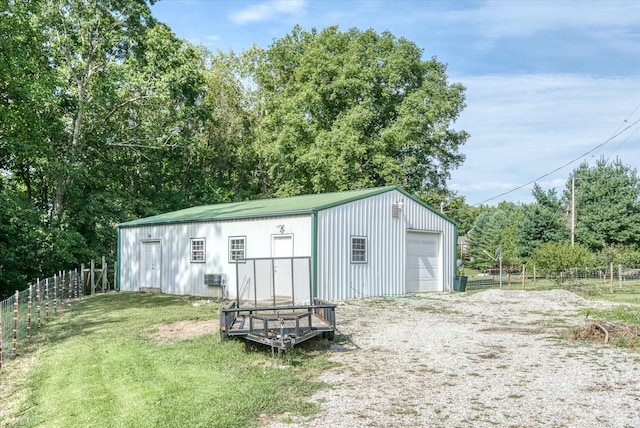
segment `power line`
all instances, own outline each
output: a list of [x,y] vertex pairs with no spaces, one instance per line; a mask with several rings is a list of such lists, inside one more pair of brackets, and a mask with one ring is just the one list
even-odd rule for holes
[[[613,135],[602,143],[599,144],[587,152],[562,165],[554,170],[526,183],[508,191],[475,204],[472,206],[477,206],[509,194],[535,183],[562,169],[586,156],[590,154],[619,136],[640,122],[640,119],[638,119],[632,123]],[[627,141],[625,140],[618,148]],[[639,108],[637,106],[634,112]]]

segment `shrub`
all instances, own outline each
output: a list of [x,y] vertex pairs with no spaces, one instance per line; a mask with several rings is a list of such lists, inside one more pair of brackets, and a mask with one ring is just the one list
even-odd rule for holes
[[540,269],[544,271],[555,271],[579,267],[587,267],[593,265],[594,258],[586,246],[577,243],[573,246],[569,243],[548,242],[543,244],[537,248],[532,256],[531,261],[534,264]]

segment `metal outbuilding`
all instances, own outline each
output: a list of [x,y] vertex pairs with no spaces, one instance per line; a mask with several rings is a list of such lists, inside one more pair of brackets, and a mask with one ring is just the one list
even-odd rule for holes
[[[457,229],[454,222],[397,186],[220,204],[194,207],[128,222],[118,225],[118,283],[124,292],[151,289],[170,294],[237,298],[274,296],[279,293],[277,283],[297,283],[302,275],[310,285],[307,292],[297,291],[296,299],[308,301],[317,298],[333,301],[359,297],[398,295],[414,292],[452,290],[455,278]],[[267,270],[260,273],[260,263],[263,259],[269,263]],[[243,279],[248,275],[255,278],[251,287]],[[268,287],[257,285],[260,278],[267,278]]]

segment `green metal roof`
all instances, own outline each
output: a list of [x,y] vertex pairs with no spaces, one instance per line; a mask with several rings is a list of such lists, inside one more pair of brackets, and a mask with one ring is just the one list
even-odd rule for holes
[[225,220],[310,214],[314,211],[318,211],[394,190],[402,190],[396,186],[382,187],[321,194],[317,194],[229,203],[193,207],[176,211],[122,223],[117,227],[130,227],[150,225]]

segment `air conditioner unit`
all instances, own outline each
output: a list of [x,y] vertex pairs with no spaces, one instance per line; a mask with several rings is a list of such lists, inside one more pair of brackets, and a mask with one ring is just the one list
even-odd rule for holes
[[213,274],[205,274],[204,277],[204,284],[210,286],[222,286],[226,284],[226,275],[222,273],[215,273]]

